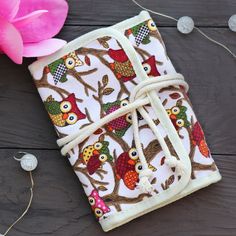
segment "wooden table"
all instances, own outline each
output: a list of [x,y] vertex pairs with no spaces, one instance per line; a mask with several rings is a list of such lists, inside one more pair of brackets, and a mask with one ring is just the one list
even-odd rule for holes
[[[29,213],[9,234],[14,236],[41,235],[71,236],[104,235],[99,225],[92,214],[81,186],[66,159],[62,157],[56,144],[56,135],[26,67],[34,60],[27,58],[21,66],[15,65],[5,56],[0,56],[0,63],[1,76],[0,81],[0,178],[1,189],[0,194],[0,232],[4,231],[26,206],[29,196],[29,178],[27,174],[22,172],[18,164],[12,157],[15,153],[21,150],[33,153],[38,157],[40,165],[34,175],[36,184],[34,201]],[[152,234],[160,236],[201,236],[206,235],[217,236],[236,235],[236,88],[236,63],[228,53],[221,48],[209,42],[196,31],[186,37],[177,32],[175,25],[172,21],[153,15],[166,43],[169,55],[178,71],[184,75],[190,86],[190,96],[198,116],[203,126],[213,156],[223,176],[223,180],[217,184],[211,186],[162,209],[155,211],[109,233],[109,235],[132,235],[138,236]],[[236,0],[157,0],[142,0],[143,5],[178,18],[184,15],[191,15],[198,26],[210,36],[228,45],[236,53],[236,33],[230,32],[226,25],[230,16],[236,13]],[[141,10],[128,0],[113,1],[107,0],[70,0],[70,12],[66,23],[59,37],[69,41],[91,30],[113,24],[137,14]]]

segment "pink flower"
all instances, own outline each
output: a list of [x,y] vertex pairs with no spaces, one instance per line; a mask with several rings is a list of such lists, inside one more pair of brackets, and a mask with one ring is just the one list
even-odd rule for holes
[[0,53],[4,53],[10,57],[15,63],[20,64],[22,63],[23,57],[39,57],[51,54],[61,48],[66,43],[64,40],[56,39],[52,39],[60,30],[64,24],[68,11],[68,3],[64,0],[0,0]]

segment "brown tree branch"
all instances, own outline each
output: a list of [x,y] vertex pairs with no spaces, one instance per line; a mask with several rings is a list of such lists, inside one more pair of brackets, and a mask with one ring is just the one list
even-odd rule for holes
[[[84,86],[85,93],[88,97],[89,93],[89,89],[90,90],[94,92],[96,92],[96,89],[95,89],[90,85],[83,80],[81,76],[81,72],[77,72],[76,70],[68,70],[67,74],[72,76],[73,77]],[[95,69],[88,71],[85,73],[83,74],[90,74],[96,71],[97,71],[96,67]]]
[[[146,59],[151,57],[151,54],[147,52],[147,51],[136,46],[134,46],[134,47],[137,52],[142,58],[143,61],[147,60]],[[156,60],[156,64],[159,65],[163,65],[163,62],[159,61]]]
[[[106,66],[110,69],[110,64],[104,57],[106,54],[107,56],[107,50],[98,49],[90,48],[85,48],[83,47],[76,50],[76,52],[77,54],[84,55],[90,54],[96,57]],[[117,79],[120,84],[121,87],[123,92],[129,96],[130,93],[123,82]],[[116,74],[115,76],[114,71],[111,70],[115,77],[116,77]]]
[[[111,206],[115,206],[118,212],[119,211],[121,210],[120,205],[121,204],[133,204],[137,203],[141,201],[146,197],[151,197],[151,195],[147,193],[143,193],[134,198],[130,198],[122,196],[116,195],[118,196],[108,195],[104,196],[103,199],[106,204],[106,205]],[[117,207],[118,206],[120,207]]]
[[[65,95],[68,96],[70,95],[70,93],[64,89],[60,88],[56,86],[52,85],[48,82],[48,78],[46,70],[44,69],[42,77],[40,80],[34,80],[35,84],[37,88],[47,88],[52,90],[58,93],[61,97],[63,100],[65,97]],[[76,98],[76,101],[80,103],[84,101],[81,99]]]
[[211,164],[204,164],[198,163],[193,161],[192,164],[192,168],[193,166],[194,171],[198,171],[209,170],[216,171],[217,169],[216,164],[215,166],[215,162],[214,162]]
[[[65,95],[68,96],[70,95],[70,93],[64,89],[54,86],[48,83],[41,82],[40,80],[35,80],[36,87],[39,88],[47,88],[52,90],[58,93],[61,97],[63,100],[65,97]],[[76,101],[80,103],[84,101],[83,100],[78,98],[76,98]]]
[[94,189],[97,189],[97,186],[95,185],[104,186],[109,185],[109,183],[107,182],[100,181],[95,179],[92,177],[87,173],[87,170],[88,169],[84,168],[77,166],[73,166],[74,171],[79,172],[83,174],[87,177]]

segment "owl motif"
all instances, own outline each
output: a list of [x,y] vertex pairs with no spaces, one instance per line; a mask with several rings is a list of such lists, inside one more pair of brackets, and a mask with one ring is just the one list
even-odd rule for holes
[[186,111],[187,111],[187,107],[179,105],[177,105],[169,109],[166,110],[168,115],[170,118],[172,123],[177,131],[181,128],[184,127],[186,128],[190,126],[190,122],[187,120],[187,116]]
[[78,120],[85,119],[86,115],[85,114],[81,112],[76,103],[76,101],[75,94],[72,93],[66,98],[61,101],[55,101],[55,99],[50,95],[46,100],[44,103],[46,109],[54,125],[61,127],[65,127],[66,126],[75,124]]
[[111,155],[110,154],[108,146],[109,146],[109,142],[105,141],[99,141],[91,145],[89,145],[83,149],[82,153],[80,154],[80,158],[82,158],[83,162],[87,167],[88,173],[91,175],[95,173],[101,166],[104,163],[108,160],[108,161],[112,161],[113,159]]
[[73,52],[59,59],[52,63],[47,66],[46,71],[48,74],[49,72],[52,74],[55,86],[59,82],[63,83],[67,81],[66,75],[67,71],[76,68],[74,67],[82,66],[83,64],[83,63],[78,57],[75,52]]
[[99,196],[98,192],[94,189],[89,196],[88,199],[92,209],[97,219],[99,219],[105,214],[109,212],[110,212],[110,208],[107,206],[106,205],[102,198]]
[[[136,149],[135,148],[131,148],[128,152],[124,152],[120,154],[115,163],[115,166],[116,176],[118,179],[122,179],[126,187],[131,190],[134,190],[136,186],[139,181],[139,174],[142,169],[142,166],[139,160],[138,154]],[[156,168],[150,164],[149,163],[149,167],[152,171],[156,171]]]
[[158,70],[157,71],[155,56],[151,56],[151,57],[144,61],[142,64],[144,70],[149,77],[160,76],[160,74]]
[[150,41],[150,32],[155,32],[157,29],[156,24],[150,19],[151,20],[146,21],[131,28],[128,32],[130,35],[131,33],[133,34],[135,38],[135,42],[138,47],[141,43],[144,44],[148,44]]
[[199,122],[196,122],[193,127],[192,132],[192,141],[194,145],[198,146],[199,150],[203,156],[207,158],[210,157],[210,152],[207,145],[205,140],[204,133]]
[[[121,82],[125,82],[133,80],[136,76],[135,72],[131,63],[128,57],[123,49],[114,50],[109,48],[108,53],[108,55],[115,61],[112,63],[110,63],[110,67],[116,76],[117,79],[123,81]],[[146,60],[142,62],[145,72],[150,76],[157,76],[161,74],[157,71],[155,56],[152,56]]]
[[[108,129],[113,132],[118,136],[120,137],[124,136],[124,135],[130,126],[131,126],[132,120],[131,114],[127,114],[110,121],[107,125]],[[102,108],[103,110],[107,115],[115,111],[124,106],[128,105],[129,101],[126,99],[122,100],[118,100],[114,102],[110,102],[102,105]]]

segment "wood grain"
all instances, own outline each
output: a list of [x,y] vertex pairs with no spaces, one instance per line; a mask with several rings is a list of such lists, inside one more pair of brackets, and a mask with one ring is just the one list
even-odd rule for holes
[[[58,151],[54,150],[26,150],[37,155],[40,164],[38,168],[34,173],[34,177],[36,185],[35,190],[35,196],[32,207],[27,215],[22,222],[18,224],[10,234],[15,236],[50,235],[62,236],[66,235],[71,236],[87,236],[95,234],[96,236],[105,235],[91,213],[89,205],[78,180],[66,159],[61,157]],[[208,235],[221,236],[235,236],[236,228],[236,217],[235,213],[236,209],[236,200],[235,196],[236,188],[235,163],[235,156],[213,155],[220,169],[223,176],[222,181],[205,189],[199,191],[187,197],[161,209],[155,211],[133,221],[126,225],[108,233],[111,236],[117,236],[126,234],[136,236],[151,234],[166,236],[204,236]],[[29,178],[27,173],[22,172],[17,162],[11,157],[19,150],[8,150],[2,149],[0,152],[0,181],[1,185],[0,200],[1,204],[0,211],[0,218],[1,232],[22,212],[27,203],[29,195]]]
[[[236,5],[236,1],[230,0],[186,0],[136,0],[144,6],[153,10],[159,12],[178,18],[185,15],[191,16],[195,20],[196,25],[208,27],[210,26],[219,27],[226,27],[229,17],[235,13]],[[96,25],[103,25],[105,26],[113,24],[138,14],[142,9],[137,6],[130,0],[122,0],[116,1],[104,0],[100,1],[90,0],[69,0],[70,10],[66,25],[87,25],[91,26]],[[154,18],[159,26],[176,26],[175,22],[165,18],[153,15]]]
[[[0,180],[1,187],[0,196],[0,229],[1,233],[15,220],[24,209],[28,201],[30,184],[28,175],[20,169],[19,164],[11,158],[19,149],[34,153],[39,159],[39,168],[34,172],[35,184],[35,196],[32,207],[27,215],[9,234],[16,236],[40,235],[47,236],[70,236],[105,235],[91,213],[85,194],[67,159],[61,156],[55,141],[57,137],[30,76],[27,67],[34,59],[25,59],[22,66],[14,65],[5,55],[0,55],[0,69],[1,73],[0,84]],[[190,86],[190,96],[197,115],[203,126],[213,156],[223,176],[222,181],[170,205],[139,218],[107,234],[114,236],[123,235],[141,236],[145,235],[174,236],[236,236],[236,177],[235,173],[236,165],[236,105],[236,73],[235,60],[221,48],[209,42],[196,32],[184,37],[176,31],[175,24],[167,19],[154,16],[166,43],[168,53],[177,71],[184,75]],[[236,2],[232,0],[157,0],[139,0],[143,5],[178,18],[184,15],[192,16],[197,24],[209,35],[226,44],[236,53],[235,33],[230,32],[227,27],[228,18],[235,13]],[[58,36],[69,41],[94,29],[113,24],[137,14],[141,10],[129,0],[112,1],[104,0],[97,1],[91,0],[69,0],[70,10],[66,25]]]

